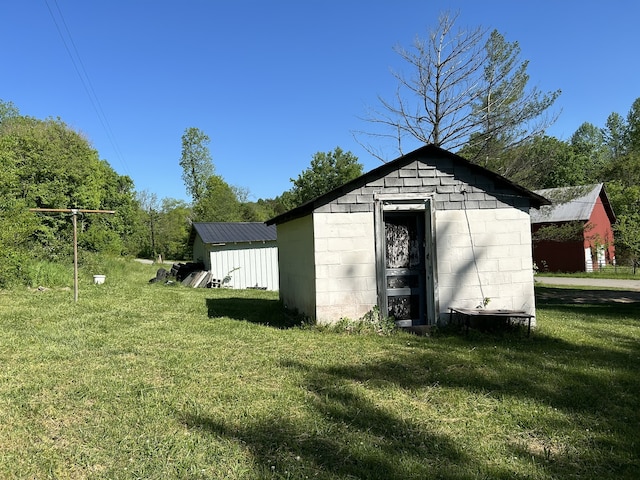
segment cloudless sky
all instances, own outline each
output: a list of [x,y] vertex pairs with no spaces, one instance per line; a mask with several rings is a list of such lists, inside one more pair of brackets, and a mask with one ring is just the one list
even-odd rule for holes
[[14,0],[0,1],[0,65],[0,99],[13,102],[21,114],[40,118],[57,117],[83,134],[118,173],[131,176],[138,191],[146,190],[163,197],[189,200],[180,174],[181,137],[187,127],[198,127],[211,137],[210,148],[216,172],[230,184],[249,189],[251,200],[275,197],[291,187],[291,180],[308,167],[314,153],[340,147],[356,155],[367,171],[380,165],[353,137],[353,132],[372,129],[363,119],[368,108],[378,106],[378,97],[392,99],[397,85],[390,71],[412,72],[392,49],[398,45],[409,48],[416,35],[425,37],[443,11],[460,12],[456,26],[496,28],[509,41],[519,41],[522,59],[529,60],[530,85],[544,91],[563,90],[554,108],[561,111],[558,122],[546,133],[567,140],[582,122],[590,122],[601,128],[612,111],[626,116],[634,100],[640,96],[639,33],[640,3],[635,0],[448,0]]

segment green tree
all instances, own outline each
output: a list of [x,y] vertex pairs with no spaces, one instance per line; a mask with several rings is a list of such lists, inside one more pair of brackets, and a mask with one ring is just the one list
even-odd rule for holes
[[560,94],[560,90],[544,94],[535,87],[527,88],[529,77],[527,72],[529,61],[520,59],[521,50],[518,42],[509,42],[496,30],[492,30],[484,46],[483,59],[483,73],[476,90],[471,93],[473,110],[469,120],[474,127],[466,147],[468,158],[504,174],[509,173],[494,167],[500,164],[500,156],[507,150],[536,136],[542,135],[547,127],[554,121],[555,117],[550,118],[545,114]]
[[208,146],[210,139],[204,132],[194,126],[186,129],[182,137],[182,155],[179,163],[183,170],[182,178],[183,178],[187,192],[191,195],[194,203],[199,201],[205,196],[207,180],[214,174],[214,168],[210,152]]
[[[103,209],[116,211],[116,215],[102,215],[94,216],[93,221],[99,222],[108,230],[117,234],[119,241],[113,237],[107,248],[111,252],[115,253],[119,250],[120,254],[133,254],[137,252],[137,246],[134,242],[137,225],[138,207],[135,196],[134,182],[129,176],[120,175],[111,168],[107,161],[101,160],[100,164],[101,172],[100,176],[102,184],[100,205]],[[101,249],[95,245],[91,248],[97,252]]]
[[633,214],[621,216],[618,220],[615,226],[616,257],[619,262],[630,264],[633,268],[634,276],[636,273],[637,267],[640,266],[640,233],[640,214],[634,212]]
[[575,169],[575,156],[569,144],[556,138],[548,136],[537,136],[525,142],[502,153],[498,158],[494,159],[493,168],[498,171],[503,171],[511,180],[528,188],[533,189],[550,188],[569,185],[575,185],[580,183],[576,174],[580,172]]
[[255,202],[250,202],[242,203],[243,217],[243,221],[265,221],[283,213],[292,208],[293,204],[290,191],[286,191],[280,196],[270,199],[259,199]]
[[0,99],[0,125],[4,121],[10,119],[15,118],[19,116],[19,111],[17,107],[11,102],[6,102]]
[[233,222],[242,221],[242,216],[241,205],[237,197],[234,188],[224,181],[222,177],[217,175],[213,175],[208,178],[204,196],[197,202],[193,205],[194,221],[201,222]]
[[[132,183],[128,177],[122,177],[113,171],[106,161],[100,160],[97,152],[82,135],[71,129],[59,119],[42,120],[14,115],[0,122],[0,156],[3,173],[3,194],[6,204],[21,204],[25,209],[37,207],[54,208],[119,209],[124,205],[133,206]],[[72,250],[70,219],[63,215],[38,215],[32,227],[30,236],[24,247],[30,248],[31,257],[53,260],[68,257]],[[85,248],[123,252],[123,237],[130,219],[131,209],[123,208],[115,218],[106,219],[96,215],[78,217],[79,242]]]
[[336,147],[332,152],[318,152],[313,156],[310,166],[299,175],[297,179],[290,179],[293,184],[287,200],[290,204],[290,208],[300,205],[362,175],[364,166],[358,162],[358,158],[350,152],[344,152],[340,147]]
[[173,259],[175,260],[186,259],[187,254],[192,212],[190,207],[185,201],[169,198],[164,198],[161,202],[161,211],[158,224],[157,233],[157,239],[158,251],[166,259]]
[[614,159],[619,157],[626,152],[627,144],[627,127],[624,118],[619,114],[614,112],[607,118],[605,127],[603,130],[603,136],[608,149],[608,155],[609,159]]
[[633,103],[627,115],[627,122],[626,137],[628,150],[636,153],[640,153],[640,98],[637,98]]
[[101,189],[99,159],[98,154],[84,137],[59,120],[48,119],[44,121],[28,117],[18,117],[2,123],[0,134],[3,143],[2,147],[12,158],[12,162],[18,174],[21,189],[19,196],[35,207],[54,208],[98,208],[101,198]]
[[619,264],[632,264],[635,270],[640,264],[640,167],[640,154],[631,152],[625,155],[620,156],[611,163],[606,173],[608,180],[606,187],[611,204],[617,219],[614,228],[616,251],[616,257]]
[[0,137],[0,259],[0,288],[27,281],[24,267],[28,262],[30,253],[26,245],[36,226],[36,219],[34,214],[28,212],[28,208],[24,200],[17,197],[19,182],[15,165],[11,153],[2,148],[2,137]]
[[585,183],[596,183],[601,181],[608,158],[608,150],[602,130],[590,123],[584,122],[571,137],[570,142],[571,146],[576,157],[576,168],[580,168],[582,177],[578,182]]
[[35,214],[29,213],[24,201],[13,198],[7,198],[0,195],[0,259],[0,289],[12,285],[28,282],[26,268],[33,254],[27,246],[29,239],[37,225]]

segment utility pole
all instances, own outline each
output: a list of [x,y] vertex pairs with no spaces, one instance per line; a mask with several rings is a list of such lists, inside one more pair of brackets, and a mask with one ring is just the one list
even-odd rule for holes
[[78,302],[78,259],[77,236],[77,217],[78,213],[84,213],[92,214],[96,213],[105,214],[114,214],[117,212],[110,210],[101,210],[79,209],[63,209],[41,208],[32,208],[28,210],[33,212],[54,213],[72,213],[73,235],[74,268],[74,302]]

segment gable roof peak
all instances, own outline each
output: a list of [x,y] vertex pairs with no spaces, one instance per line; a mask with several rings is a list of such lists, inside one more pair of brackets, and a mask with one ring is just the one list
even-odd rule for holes
[[267,220],[267,225],[278,224],[304,216],[316,209],[366,184],[384,177],[390,173],[403,167],[416,160],[427,160],[431,158],[439,160],[450,160],[454,166],[468,167],[469,171],[479,173],[493,180],[495,184],[513,190],[519,195],[530,200],[533,207],[536,208],[549,203],[547,199],[523,187],[500,175],[477,164],[473,163],[459,155],[432,144],[427,144],[411,152],[385,163],[342,185],[301,205],[271,219]]

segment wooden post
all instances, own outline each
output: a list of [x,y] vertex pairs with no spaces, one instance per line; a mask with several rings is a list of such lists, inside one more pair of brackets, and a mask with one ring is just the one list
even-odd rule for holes
[[91,213],[114,214],[117,212],[110,210],[99,210],[77,209],[59,209],[37,208],[28,209],[33,212],[56,213],[72,213],[73,235],[74,270],[74,302],[78,302],[78,259],[77,236],[77,213]]
[[73,238],[74,269],[74,302],[78,302],[78,261],[77,238],[77,217],[78,209],[72,209]]

